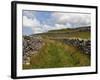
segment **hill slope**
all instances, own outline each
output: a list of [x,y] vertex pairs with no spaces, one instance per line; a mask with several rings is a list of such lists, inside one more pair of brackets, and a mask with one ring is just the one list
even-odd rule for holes
[[[51,30],[45,33],[37,34],[35,35],[40,35],[44,37],[55,38],[79,38],[86,39],[90,39],[91,35],[90,37],[90,27],[82,27],[80,28],[71,28],[65,29],[55,30]],[[33,36],[34,36],[34,35],[33,34]]]
[[[77,47],[73,45],[67,44],[61,40],[65,39],[64,40],[72,38],[72,39],[74,38],[89,39],[90,39],[90,28],[89,30],[87,26],[86,28],[82,29],[84,28],[71,29],[55,30],[50,31],[46,33],[36,34],[28,37],[30,37],[28,40],[33,41],[35,43],[34,37],[36,40],[36,38],[40,40],[44,45],[40,48],[39,49],[36,54],[30,54],[30,55],[29,59],[30,57],[29,63],[30,63],[29,65],[25,64],[23,64],[23,69],[27,69],[42,68],[50,68],[65,67],[74,67],[85,66],[89,66],[91,61],[90,60],[90,55],[86,54],[84,54],[86,53]],[[36,47],[32,42],[31,45],[31,49],[30,53],[34,52],[34,49],[32,52],[33,44]],[[29,39],[33,37],[33,39]]]

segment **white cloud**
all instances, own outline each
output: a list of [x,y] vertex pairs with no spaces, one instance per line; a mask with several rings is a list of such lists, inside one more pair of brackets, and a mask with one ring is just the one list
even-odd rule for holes
[[32,29],[33,33],[33,34],[46,32],[50,30],[54,30],[67,28],[66,25],[62,24],[57,24],[59,23],[55,24],[53,25],[55,26],[51,26],[46,24],[40,24],[40,21],[35,18],[33,19],[26,17],[28,16],[23,16],[23,27],[28,27]]
[[43,28],[46,33],[47,31],[52,29],[52,26],[45,24],[44,24],[42,28]]
[[56,24],[53,26],[49,26],[51,25],[44,24],[43,26],[42,24],[43,31],[46,32],[50,30],[54,30],[67,28],[65,25],[61,24]]
[[67,28],[66,25],[60,24],[55,24],[54,28],[53,26],[52,29],[53,30],[58,29],[62,29]]
[[34,17],[35,11],[28,11],[24,10],[23,12],[23,16],[27,16],[29,18],[34,18],[35,16]]
[[32,19],[29,19],[25,16],[23,16],[23,26],[25,27],[27,27],[25,26],[30,27],[34,24]]
[[59,24],[66,24],[72,26],[70,27],[74,26],[72,27],[77,26],[78,27],[79,26],[90,25],[91,22],[89,21],[91,21],[90,16],[90,14],[85,14],[71,13],[59,13],[55,12],[51,15],[55,18],[55,22]]
[[43,29],[42,29],[39,27],[35,28],[32,28],[33,32],[33,34],[39,33],[43,33],[44,32]]
[[26,27],[35,27],[40,26],[40,22],[35,18],[33,19],[26,17],[28,16],[23,16],[23,26]]
[[40,21],[35,18],[34,19],[30,18],[26,17],[28,16],[23,16],[23,27],[28,27],[32,29],[33,33],[33,34],[40,33],[47,32],[47,31],[52,29],[52,26],[50,26],[46,24],[41,24]]
[[80,14],[76,13],[78,14],[72,13],[58,13],[56,12],[52,13],[52,18],[55,19],[53,25],[54,26],[48,25],[45,21],[44,23],[40,23],[40,22],[36,17],[35,19],[35,15],[33,13],[35,12],[28,11],[24,11],[23,16],[23,27],[28,27],[32,29],[33,33],[33,34],[46,32],[50,30],[55,30],[59,29],[70,28],[77,27],[85,25],[90,25],[91,21],[90,23],[91,19],[90,14]]
[[23,16],[23,27],[28,27],[32,29],[33,31],[33,33],[40,33],[44,31],[41,29],[41,24],[40,23],[36,18],[32,19],[27,17],[28,16]]

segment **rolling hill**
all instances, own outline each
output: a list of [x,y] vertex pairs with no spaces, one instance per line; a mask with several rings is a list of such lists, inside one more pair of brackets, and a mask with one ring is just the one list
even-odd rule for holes
[[[55,30],[51,30],[47,32],[39,34],[36,34],[28,36],[23,36],[23,37],[25,41],[22,43],[25,44],[26,42],[26,47],[24,47],[24,50],[26,51],[27,48],[27,52],[25,52],[24,53],[23,61],[29,63],[30,64],[23,63],[23,69],[27,69],[42,68],[49,68],[66,67],[75,67],[86,66],[90,66],[91,61],[90,60],[90,44],[91,46],[90,41],[90,28],[89,26],[87,27],[83,27],[71,29],[70,28],[68,29]],[[88,51],[88,55],[87,53]]]

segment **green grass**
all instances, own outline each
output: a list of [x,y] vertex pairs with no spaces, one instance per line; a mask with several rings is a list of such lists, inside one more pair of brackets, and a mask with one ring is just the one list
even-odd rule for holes
[[73,67],[77,66],[75,67],[80,66],[89,66],[90,64],[90,60],[89,56],[84,54],[83,52],[72,46],[66,45],[62,43],[59,43],[59,42],[47,39],[44,39],[45,43],[45,47],[44,45],[43,47],[38,53],[31,56],[31,64],[27,66],[28,65],[23,65],[23,68],[26,69],[42,68],[49,68],[64,67]]
[[[23,69],[27,69],[42,68],[50,68],[65,67],[75,67],[86,66],[90,66],[91,63],[89,62],[91,62],[90,57],[90,55],[87,55],[79,49],[70,45],[68,45],[64,43],[61,41],[59,41],[59,39],[62,39],[60,40],[67,38],[75,38],[90,39],[91,37],[90,31],[77,31],[77,29],[63,29],[59,30],[56,30],[50,31],[46,33],[36,34],[36,36],[40,36],[42,37],[45,44],[38,52],[39,53],[33,54],[30,58],[31,60],[30,65],[23,65]],[[58,38],[59,38],[58,40],[57,39]],[[56,40],[53,40],[54,39]]]
[[90,32],[88,31],[86,32],[79,32],[67,33],[46,33],[41,35],[41,36],[51,38],[63,38],[61,39],[66,38],[79,38],[86,39],[90,39],[91,35],[90,37]]

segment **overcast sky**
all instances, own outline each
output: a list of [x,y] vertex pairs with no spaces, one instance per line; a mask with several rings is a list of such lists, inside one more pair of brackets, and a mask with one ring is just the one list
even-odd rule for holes
[[73,13],[65,12],[67,13],[60,12],[56,12],[40,11],[25,11],[27,10],[23,11],[23,16],[22,14],[23,18],[23,35],[27,35],[41,33],[46,32],[50,30],[54,30],[68,28],[73,28],[85,26],[90,26],[91,22],[89,21],[91,21],[90,17],[91,19],[91,14]]

